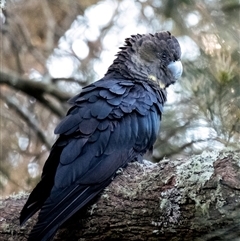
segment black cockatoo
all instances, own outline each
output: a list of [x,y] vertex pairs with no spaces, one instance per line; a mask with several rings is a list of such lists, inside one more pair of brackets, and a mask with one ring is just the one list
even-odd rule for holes
[[76,212],[84,207],[110,183],[119,168],[125,167],[127,163],[142,156],[147,150],[151,149],[157,137],[164,103],[166,99],[166,87],[174,83],[182,75],[182,65],[180,60],[181,52],[177,39],[168,32],[161,32],[154,34],[133,35],[125,40],[125,45],[121,47],[116,58],[103,78],[83,88],[80,94],[72,98],[69,102],[72,106],[65,117],[55,129],[55,134],[59,135],[43,168],[41,179],[30,195],[20,214],[20,223],[22,224],[41,208],[38,220],[29,236],[29,240],[40,241],[50,240],[54,235],[59,227]]

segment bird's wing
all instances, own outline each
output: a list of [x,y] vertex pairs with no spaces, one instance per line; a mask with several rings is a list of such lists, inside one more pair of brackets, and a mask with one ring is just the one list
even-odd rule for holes
[[24,222],[40,208],[41,208],[38,221],[31,233],[29,240],[47,240],[56,232],[57,228],[78,210],[84,206],[104,188],[109,184],[114,176],[116,171],[137,156],[144,153],[152,146],[155,141],[158,130],[162,108],[162,104],[164,101],[162,96],[157,96],[151,88],[144,84],[133,84],[132,82],[124,80],[107,80],[99,81],[87,87],[77,96],[72,99],[73,106],[69,111],[67,115],[57,127],[55,133],[60,135],[59,138],[52,148],[50,155],[44,167],[41,181],[36,187],[30,196],[21,214],[21,221]]

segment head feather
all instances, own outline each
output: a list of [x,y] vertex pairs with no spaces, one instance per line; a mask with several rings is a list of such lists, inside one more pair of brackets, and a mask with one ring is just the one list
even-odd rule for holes
[[[175,81],[173,77],[167,68],[167,65],[172,61],[176,61],[180,59],[181,55],[181,51],[180,46],[176,38],[172,36],[170,32],[166,31],[167,32],[160,32],[153,34],[141,34],[131,35],[131,37],[125,39],[124,47],[120,47],[120,51],[117,53],[117,57],[109,68],[109,69],[106,75],[113,72],[117,72],[121,75],[126,78],[138,80],[144,80],[149,79],[149,76],[153,77],[157,80],[161,79],[160,83],[170,82],[164,85],[166,86]],[[165,60],[162,58],[163,54],[167,55],[167,59]]]

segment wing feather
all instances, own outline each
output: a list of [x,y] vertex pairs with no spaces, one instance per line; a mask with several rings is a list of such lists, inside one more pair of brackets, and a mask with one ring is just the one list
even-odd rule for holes
[[[29,240],[49,240],[61,224],[67,220],[72,214],[83,207],[109,184],[118,169],[125,166],[130,161],[145,153],[153,144],[156,139],[161,113],[159,109],[163,108],[161,103],[156,104],[157,100],[153,96],[156,94],[153,89],[147,87],[148,93],[145,92],[146,87],[141,84],[134,84],[130,81],[118,79],[114,79],[105,81],[103,79],[83,89],[83,92],[70,101],[75,104],[69,111],[67,116],[60,123],[54,132],[60,135],[52,150],[43,170],[42,179],[30,196],[28,201],[21,214],[21,222],[25,221],[41,208],[38,221],[31,233]],[[44,193],[42,198],[38,197]]]

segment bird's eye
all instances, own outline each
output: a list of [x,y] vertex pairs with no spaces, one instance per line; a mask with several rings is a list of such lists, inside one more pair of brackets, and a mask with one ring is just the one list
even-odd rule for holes
[[162,53],[162,57],[161,55],[162,59],[166,59],[167,57],[166,53]]
[[167,59],[167,55],[164,51],[163,53],[157,52],[157,55],[159,59],[166,60]]

